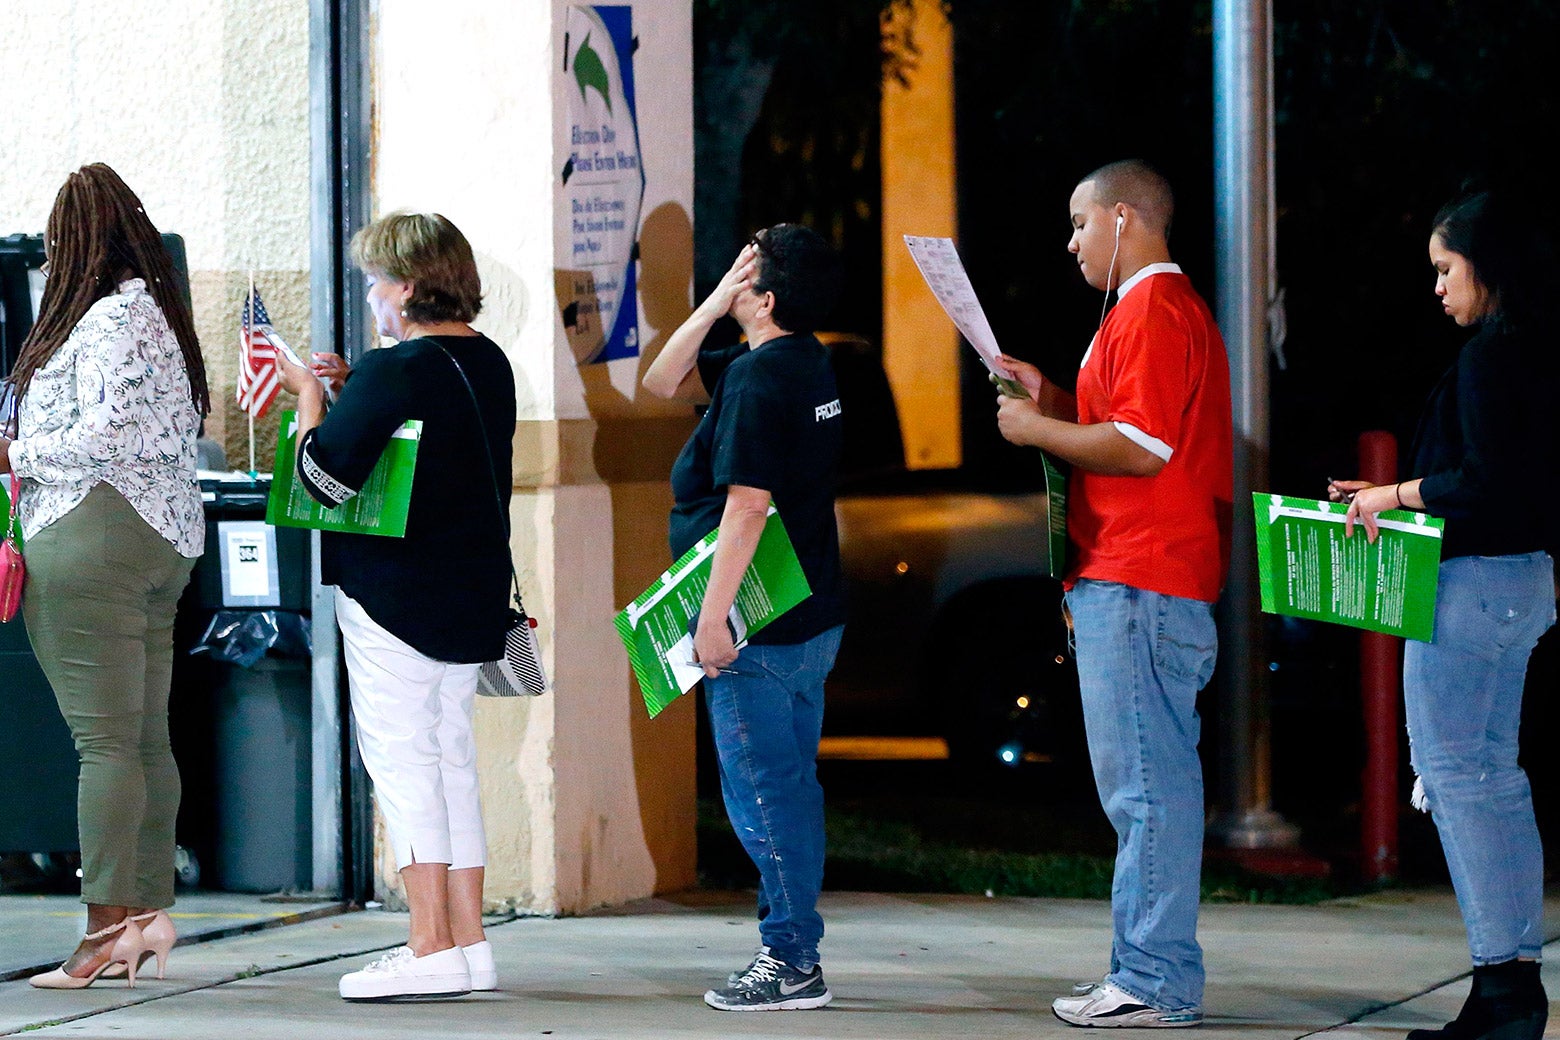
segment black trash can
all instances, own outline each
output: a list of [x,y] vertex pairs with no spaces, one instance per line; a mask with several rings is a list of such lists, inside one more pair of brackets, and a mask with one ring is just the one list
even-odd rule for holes
[[188,842],[202,858],[203,888],[250,893],[310,888],[312,880],[312,679],[308,643],[311,563],[309,532],[294,528],[269,528],[263,522],[269,479],[235,476],[201,480],[207,520],[207,549],[197,562],[183,610],[191,615],[182,630],[189,641],[185,695],[190,702],[204,700],[208,718],[192,721],[208,733],[208,753],[197,768],[205,786],[197,794],[187,776],[185,787],[191,833]]
[[229,664],[225,682],[215,691],[215,747],[216,845],[209,887],[232,892],[274,892],[309,888],[312,876],[312,761],[310,663],[307,659],[266,656],[250,667]]

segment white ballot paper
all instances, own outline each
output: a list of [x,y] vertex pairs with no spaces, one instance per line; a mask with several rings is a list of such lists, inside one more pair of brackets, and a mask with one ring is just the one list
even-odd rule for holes
[[[1015,373],[1001,361],[1001,351],[951,238],[904,235],[904,240],[917,266],[939,303],[974,349],[989,372],[991,381],[1004,396],[1030,401],[1030,393],[1015,379]],[[1065,575],[1067,566],[1066,510],[1068,481],[1065,473],[1041,451],[1040,456],[1045,475],[1048,502],[1046,542],[1049,574],[1059,580]]]
[[1000,359],[1001,351],[951,238],[904,235],[904,240],[917,266],[939,303],[977,353],[998,387],[1010,396],[1028,399],[1029,395],[1014,379],[1014,373]]

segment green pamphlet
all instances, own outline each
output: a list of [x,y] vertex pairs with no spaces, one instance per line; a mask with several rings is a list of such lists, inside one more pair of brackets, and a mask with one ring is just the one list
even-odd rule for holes
[[[1044,473],[1047,502],[1046,530],[1047,534],[1047,572],[1052,578],[1060,580],[1065,576],[1067,563],[1067,512],[1068,474],[1044,452],[1039,452]],[[988,378],[1004,395],[1024,400],[1030,400],[1028,391],[1014,381],[1003,378],[992,372]]]
[[1371,545],[1358,524],[1352,537],[1344,538],[1346,504],[1260,493],[1252,493],[1262,611],[1336,623],[1428,642],[1432,636],[1444,520],[1409,510],[1387,510],[1378,515],[1379,538]]
[[[690,620],[698,613],[704,597],[719,529],[705,536],[615,617],[615,624],[628,655],[650,718],[655,716],[704,677],[701,666],[694,664]],[[744,645],[748,637],[809,596],[812,592],[778,512],[771,504],[764,530],[740,585],[729,618],[738,648]],[[740,656],[734,668],[741,668]]]
[[393,433],[385,449],[360,491],[337,508],[327,508],[307,493],[295,473],[297,429],[296,413],[288,410],[281,415],[271,489],[267,504],[266,522],[274,525],[396,537],[404,537],[413,479],[423,424],[422,420],[409,420]]
[[1067,514],[1068,476],[1042,452],[1041,458],[1044,469],[1047,500],[1047,558],[1048,574],[1059,581],[1065,576],[1067,563]]

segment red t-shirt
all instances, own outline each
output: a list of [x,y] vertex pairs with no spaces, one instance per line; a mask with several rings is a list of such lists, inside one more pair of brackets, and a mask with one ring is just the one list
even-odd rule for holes
[[1078,421],[1083,424],[1113,422],[1131,439],[1168,461],[1154,477],[1100,475],[1074,466],[1070,483],[1068,526],[1076,557],[1064,583],[1069,588],[1079,577],[1116,582],[1155,592],[1209,602],[1217,601],[1228,570],[1233,490],[1232,418],[1228,361],[1221,335],[1207,306],[1178,268],[1168,265],[1129,287],[1108,315],[1083,362],[1077,383]]

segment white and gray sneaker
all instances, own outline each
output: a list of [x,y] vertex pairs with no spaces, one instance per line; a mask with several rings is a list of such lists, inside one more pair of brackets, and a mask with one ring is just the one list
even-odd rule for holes
[[1057,1018],[1072,1025],[1090,1027],[1173,1028],[1197,1026],[1203,1022],[1202,1010],[1194,1008],[1176,1011],[1166,1011],[1148,1006],[1108,981],[1089,985],[1087,991],[1054,1000],[1052,1007]]
[[403,946],[391,951],[357,971],[342,976],[339,982],[339,995],[347,1001],[381,1001],[431,999],[463,995],[471,991],[472,981],[465,955],[458,946],[418,958],[409,947]]
[[471,979],[471,991],[493,991],[497,989],[497,979],[496,964],[491,944],[487,939],[478,943],[461,947],[462,952],[466,958]]
[[757,1011],[802,1010],[820,1008],[832,1001],[832,995],[825,982],[819,965],[815,964],[804,971],[761,951],[746,971],[733,983],[722,989],[711,989],[704,994],[704,1002],[713,1009],[725,1011]]

